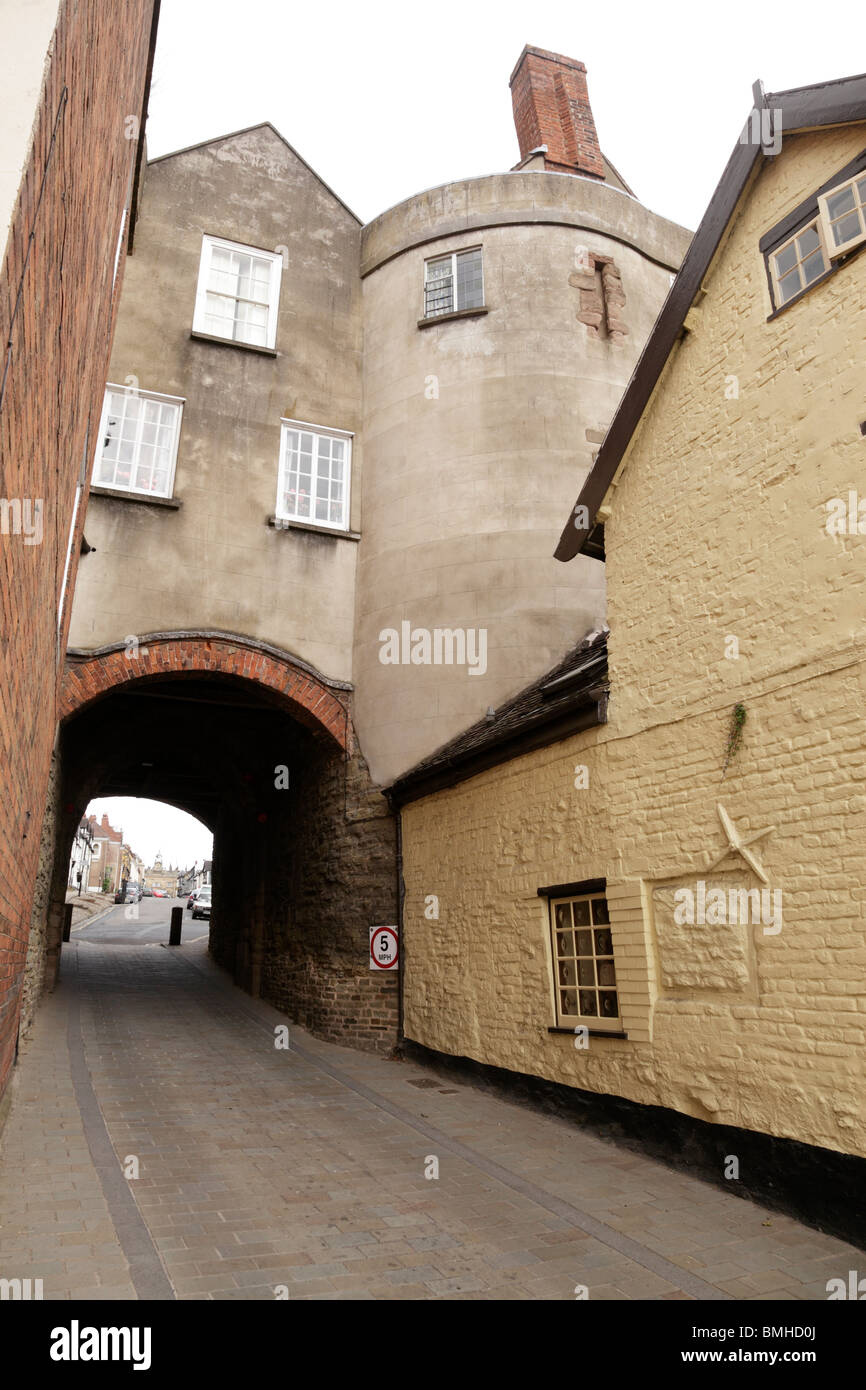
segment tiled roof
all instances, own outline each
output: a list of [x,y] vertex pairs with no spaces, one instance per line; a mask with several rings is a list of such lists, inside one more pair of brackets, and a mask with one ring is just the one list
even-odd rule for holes
[[585,727],[604,721],[607,687],[607,628],[588,634],[558,664],[483,719],[474,724],[434,752],[396,780],[387,791],[394,804],[401,804],[444,786],[464,780],[479,771],[576,731],[575,724]]

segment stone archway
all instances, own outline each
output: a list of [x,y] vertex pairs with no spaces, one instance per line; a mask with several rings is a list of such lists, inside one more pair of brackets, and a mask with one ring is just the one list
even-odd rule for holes
[[[382,1051],[390,1050],[397,1038],[398,980],[369,970],[369,929],[397,919],[396,827],[385,797],[374,787],[352,731],[352,687],[325,677],[290,654],[255,640],[223,632],[157,632],[93,651],[71,650],[62,682],[55,800],[42,837],[56,846],[49,867],[50,885],[38,935],[43,945],[33,966],[50,989],[58,970],[69,851],[74,831],[88,803],[97,796],[134,796],[178,806],[208,825],[214,833],[214,911],[210,926],[210,951],[240,985],[324,1038]],[[289,788],[275,785],[275,764],[292,766]]]

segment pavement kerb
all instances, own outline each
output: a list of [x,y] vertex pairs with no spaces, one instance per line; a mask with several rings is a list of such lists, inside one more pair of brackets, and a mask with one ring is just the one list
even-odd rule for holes
[[113,910],[115,906],[121,906],[121,904],[111,904],[98,913],[88,917],[76,926],[70,928],[73,933],[81,930],[86,927],[91,925],[100,920]]

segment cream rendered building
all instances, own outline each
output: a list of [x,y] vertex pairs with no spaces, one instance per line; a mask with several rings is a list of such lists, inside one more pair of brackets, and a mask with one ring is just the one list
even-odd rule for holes
[[[866,501],[861,501],[866,427],[866,78],[767,95],[744,130],[561,538],[560,560],[604,547],[609,632],[593,635],[553,672],[395,783],[392,799],[402,807],[406,1036],[424,1047],[631,1104],[646,1130],[692,1116],[722,1177],[723,1158],[761,1135],[811,1146],[823,1183],[808,1182],[816,1202],[827,1197],[829,1163],[866,1154]],[[807,1169],[805,1149],[761,1150],[765,1184]]]

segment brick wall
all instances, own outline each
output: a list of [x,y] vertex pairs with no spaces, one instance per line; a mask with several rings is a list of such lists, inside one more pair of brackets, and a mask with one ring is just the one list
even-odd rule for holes
[[[32,508],[41,502],[42,543],[26,544],[23,533],[0,534],[0,761],[5,791],[0,803],[0,1090],[4,1087],[15,1051],[21,993],[57,709],[57,695],[70,603],[58,636],[57,617],[77,487],[86,478],[99,418],[112,334],[113,272],[121,220],[136,156],[155,10],[154,0],[130,0],[121,7],[96,0],[67,0],[60,9],[27,165],[0,275],[0,341],[3,345],[0,414],[0,497],[29,506],[32,537],[39,535]],[[83,498],[78,513],[67,587],[73,585],[84,514]]]
[[511,77],[512,103],[521,159],[538,146],[548,146],[543,167],[554,172],[569,172],[604,179],[604,167],[588,93],[585,66],[582,62],[548,51],[526,47]]
[[[403,810],[405,1035],[439,1051],[731,1125],[866,1157],[866,920],[866,665],[864,661],[866,537],[827,535],[825,502],[856,488],[863,473],[865,254],[855,258],[771,323],[759,237],[863,148],[863,127],[785,138],[782,154],[767,162],[705,279],[706,295],[660,386],[610,501],[606,538],[612,693],[608,725],[510,763]],[[592,1037],[586,1051],[547,1029],[554,1021],[549,922],[539,886],[606,877],[625,1039]],[[725,848],[719,802],[744,836],[772,828],[754,847],[782,906],[781,931],[767,935],[761,923],[678,926],[672,911],[673,892],[703,879],[724,889],[762,886],[736,855],[709,869]],[[747,710],[742,747],[724,771],[732,707],[740,700]],[[438,919],[424,916],[428,895],[438,896]],[[588,767],[588,787],[575,787],[575,768]]]

